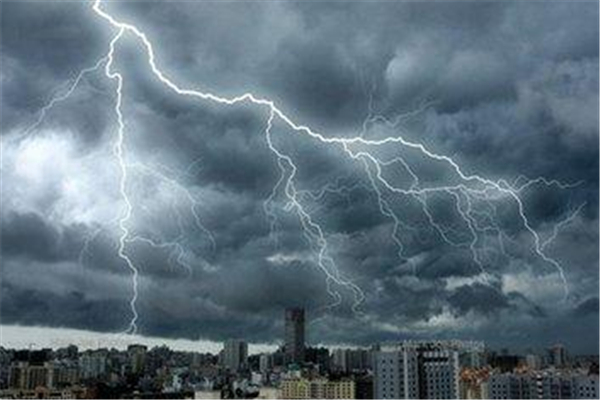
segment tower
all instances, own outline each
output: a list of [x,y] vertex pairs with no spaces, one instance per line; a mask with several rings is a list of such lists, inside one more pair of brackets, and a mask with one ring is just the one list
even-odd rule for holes
[[285,353],[287,357],[287,361],[299,364],[304,362],[305,352],[305,313],[303,308],[287,308],[285,311]]

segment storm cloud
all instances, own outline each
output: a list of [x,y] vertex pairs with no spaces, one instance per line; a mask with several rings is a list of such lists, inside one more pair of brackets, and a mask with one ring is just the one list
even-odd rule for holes
[[[419,196],[397,195],[372,181],[375,165],[359,157],[363,145],[325,144],[274,119],[269,136],[273,145],[294,162],[294,167],[275,156],[266,137],[268,109],[245,102],[229,106],[178,95],[167,89],[149,69],[146,50],[135,36],[126,32],[115,48],[113,68],[123,77],[124,161],[127,170],[126,193],[133,206],[125,250],[139,270],[138,324],[141,335],[216,340],[241,336],[260,344],[281,340],[283,308],[304,305],[311,320],[309,339],[312,343],[367,343],[411,337],[449,337],[483,339],[494,345],[523,347],[565,342],[577,352],[598,353],[598,6],[596,2],[481,2],[191,2],[143,3],[114,1],[102,5],[110,13],[141,28],[155,47],[157,66],[178,85],[230,97],[249,92],[272,100],[293,120],[333,139],[360,136],[370,140],[399,135],[434,152],[451,157],[465,172],[517,187],[528,224],[523,223],[517,202],[498,191],[485,192],[475,201],[452,189]],[[130,317],[131,271],[117,253],[126,206],[119,188],[121,171],[114,154],[117,128],[115,83],[100,68],[85,74],[70,96],[42,112],[51,97],[65,93],[80,70],[94,66],[106,55],[114,30],[85,4],[2,2],[2,208],[0,212],[2,235],[1,323],[5,325],[51,326],[107,332],[126,330]],[[409,171],[419,175],[421,188],[458,185],[462,179],[445,160],[428,158],[418,150],[393,144],[368,150],[387,163],[380,175],[403,190],[414,188]],[[327,261],[319,265],[319,243],[289,199],[292,191],[327,240]],[[338,274],[365,294],[355,310],[357,291],[326,278]],[[560,264],[561,269],[539,257],[536,245]],[[401,155],[412,166],[408,171],[393,160]],[[545,177],[525,186],[525,178]],[[293,189],[284,183],[293,174]],[[390,214],[401,218],[398,228]]]

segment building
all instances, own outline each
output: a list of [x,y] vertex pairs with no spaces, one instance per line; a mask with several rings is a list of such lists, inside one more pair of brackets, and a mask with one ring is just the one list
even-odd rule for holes
[[488,392],[489,370],[488,368],[474,368],[468,367],[462,369],[460,373],[460,399],[485,399],[489,398]]
[[489,383],[489,395],[490,399],[567,399],[571,398],[588,399],[598,399],[599,391],[598,387],[599,383],[598,379],[598,375],[589,375],[578,372],[564,372],[553,370],[545,370],[547,371],[524,373],[525,374],[513,373],[505,373],[490,376]]
[[567,363],[567,355],[566,350],[563,345],[557,344],[552,347],[548,349],[548,361],[550,365],[559,368],[565,367]]
[[385,346],[375,353],[374,378],[374,388],[375,398],[385,399],[389,398],[426,399],[431,398],[442,399],[459,398],[459,350],[454,342],[414,342],[408,341],[392,346]]
[[143,345],[136,344],[128,346],[127,350],[131,372],[135,374],[143,373],[145,367],[147,351],[147,346]]
[[247,363],[248,353],[248,348],[247,343],[241,340],[234,340],[232,339],[225,342],[222,354],[222,362],[223,366],[231,372],[237,372],[246,367]]
[[333,349],[331,356],[331,362],[332,370],[342,372],[347,372],[349,368],[348,369],[348,364],[347,349]]
[[533,354],[527,354],[525,357],[525,362],[527,366],[528,369],[533,371],[542,369],[542,359],[539,355]]
[[285,310],[285,353],[288,362],[299,364],[304,362],[305,358],[305,313],[303,308],[289,308]]
[[531,383],[533,383],[529,376],[521,374],[505,373],[491,375],[488,382],[488,394],[490,399],[521,399],[538,398],[537,387]]
[[39,365],[30,363],[26,361],[18,361],[11,364],[9,371],[9,388],[13,389],[30,390],[34,390],[37,388],[53,388],[54,384],[54,370],[52,364],[49,362],[45,362]]
[[25,390],[21,389],[12,389],[0,390],[0,398],[5,399],[77,399],[90,398],[84,387],[74,387],[59,389],[52,389],[44,387],[38,387],[34,389],[29,389]]
[[280,387],[281,399],[310,399],[310,381],[303,379],[286,379],[281,382]]
[[349,373],[354,372],[362,372],[372,369],[372,351],[365,349],[337,349],[333,350],[331,359],[332,369],[337,372]]
[[582,374],[575,377],[574,380],[574,387],[572,393],[574,398],[583,399],[596,399],[600,398],[599,381],[599,375],[586,375]]
[[79,358],[79,363],[80,377],[83,379],[94,379],[105,375],[107,371],[107,366],[108,350],[97,350],[95,351],[87,351],[81,354]]
[[319,371],[322,375],[326,375],[330,372],[331,360],[330,354],[328,349],[324,347],[306,347],[305,352],[305,363],[311,363],[318,366]]
[[355,382],[355,399],[374,399],[373,386],[373,377],[370,375],[363,375],[361,376],[355,376],[354,380]]
[[351,380],[329,381],[326,379],[316,379],[310,380],[302,378],[297,378],[293,379],[286,379],[281,382],[280,390],[282,399],[355,399],[355,383]]
[[53,378],[53,384],[55,388],[67,388],[75,385],[79,383],[79,369],[76,360],[68,359],[64,359],[60,360],[56,360],[52,362],[52,367],[54,371]]
[[259,371],[262,373],[266,373],[272,369],[273,367],[273,358],[271,354],[260,354],[259,359]]

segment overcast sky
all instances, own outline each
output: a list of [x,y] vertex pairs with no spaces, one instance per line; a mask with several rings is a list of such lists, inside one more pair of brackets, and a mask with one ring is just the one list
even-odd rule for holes
[[[579,353],[598,353],[598,2],[589,2],[289,2],[109,2],[101,7],[119,20],[136,25],[153,44],[158,68],[178,86],[232,97],[248,92],[274,101],[285,116],[327,138],[361,137],[373,141],[392,136],[423,145],[426,151],[397,143],[378,145],[328,143],[292,129],[277,117],[267,133],[268,107],[243,102],[232,106],[176,95],[152,74],[141,40],[127,32],[116,42],[112,70],[122,75],[123,161],[126,170],[125,193],[133,208],[129,219],[120,186],[124,176],[114,152],[117,138],[116,81],[104,75],[109,44],[117,31],[86,2],[1,2],[2,185],[0,214],[2,255],[0,321],[4,328],[3,343],[17,343],[22,327],[36,327],[33,336],[61,328],[75,339],[85,332],[112,333],[127,330],[131,320],[132,274],[118,252],[121,224],[129,230],[124,251],[139,271],[138,332],[144,336],[219,342],[236,336],[261,344],[279,344],[283,335],[283,308],[293,305],[307,308],[309,343],[360,345],[407,338],[459,338],[484,340],[495,347],[538,348],[562,341]],[[81,69],[100,67],[85,74],[67,98],[66,94]],[[476,174],[489,182],[463,179]],[[59,101],[45,110],[54,95]]]

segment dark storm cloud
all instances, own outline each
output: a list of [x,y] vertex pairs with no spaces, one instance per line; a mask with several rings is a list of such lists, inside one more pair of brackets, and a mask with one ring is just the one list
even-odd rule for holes
[[591,315],[597,315],[599,311],[599,302],[598,298],[591,298],[580,303],[575,309],[573,313],[577,316],[584,317]]
[[81,234],[85,232],[85,226],[70,226],[60,231],[53,225],[35,213],[19,214],[12,213],[4,217],[1,229],[2,245],[2,255],[10,257],[19,257],[30,258],[39,261],[53,262],[72,259],[76,257],[78,247],[82,245]]
[[67,80],[74,78],[80,69],[87,67],[100,57],[106,45],[107,31],[99,21],[89,18],[90,10],[86,3],[72,4],[68,7],[52,2],[45,2],[35,5],[36,11],[32,12],[32,4],[10,1],[1,5],[2,44],[2,119],[1,126],[4,134],[12,129],[26,123],[49,100],[49,95]]
[[[381,114],[389,119],[427,104],[427,109],[401,121],[402,134],[458,161],[465,171],[513,181],[520,174],[581,183],[570,190],[535,185],[523,191],[524,208],[543,240],[584,201],[586,205],[546,249],[564,265],[571,293],[568,304],[554,307],[562,295],[555,267],[539,261],[532,250],[533,239],[519,219],[514,202],[495,200],[476,205],[478,212],[497,214],[507,252],[489,235],[475,245],[485,248],[480,266],[472,258],[469,228],[460,218],[450,193],[427,198],[431,218],[449,229],[444,235],[433,230],[419,200],[382,191],[382,199],[406,223],[395,233],[393,220],[384,214],[362,164],[349,158],[341,146],[327,146],[287,129],[277,120],[272,131],[273,144],[297,162],[295,190],[316,223],[320,223],[342,276],[356,283],[365,293],[364,318],[351,314],[352,293],[339,285],[331,285],[345,300],[333,313],[322,308],[331,303],[323,273],[315,265],[315,248],[302,233],[300,220],[289,210],[283,184],[273,193],[276,182],[292,173],[289,164],[281,167],[265,139],[267,109],[246,104],[224,107],[171,94],[149,71],[144,50],[130,34],[118,45],[114,67],[124,76],[125,158],[130,165],[127,190],[135,207],[129,227],[133,238],[126,248],[140,269],[140,329],[143,334],[220,340],[242,336],[254,341],[274,341],[281,335],[281,309],[298,304],[308,307],[310,317],[328,317],[311,326],[313,342],[364,343],[415,336],[477,337],[508,345],[561,340],[592,351],[598,340],[598,212],[598,5],[594,3],[523,4],[502,2],[464,3],[315,2],[167,3],[110,2],[104,6],[122,19],[137,23],[154,43],[158,64],[177,84],[232,96],[247,91],[271,98],[297,122],[311,126],[327,136],[352,136],[362,131],[367,138],[399,133],[385,124],[362,124],[369,115]],[[2,175],[13,196],[2,214],[2,322],[117,331],[128,325],[131,271],[115,254],[120,233],[117,221],[123,210],[114,186],[118,178],[112,151],[115,137],[114,84],[99,71],[87,77],[71,99],[52,110],[40,130],[73,141],[70,167],[83,176],[75,183],[60,177],[39,202],[31,202],[15,181],[32,178],[28,143],[7,147],[12,168]],[[55,87],[97,61],[105,50],[111,33],[86,5],[42,4],[35,11],[29,3],[2,3],[2,135],[9,135],[28,125]],[[405,151],[426,186],[457,178],[445,165]],[[89,188],[85,156],[95,155],[104,187]],[[409,177],[388,167],[384,175],[409,187]],[[403,149],[389,147],[377,149],[382,158],[390,159]],[[79,195],[87,195],[75,218],[68,213]],[[107,192],[116,198],[101,208],[95,201]],[[155,249],[140,237],[166,244]],[[491,275],[488,283],[480,281],[484,270]],[[396,238],[406,247],[400,252]]]
[[9,283],[3,283],[2,306],[3,316],[2,320],[3,324],[15,324],[39,326],[66,327],[86,329],[92,326],[99,331],[115,331],[124,329],[126,325],[121,317],[129,312],[127,304],[118,299],[106,299],[99,301],[92,299],[87,299],[84,291],[75,289],[60,294],[52,293],[37,289],[25,289],[14,287]]
[[529,315],[536,317],[542,317],[546,316],[545,310],[531,301],[524,295],[517,292],[512,292],[505,294],[494,288],[487,285],[477,283],[472,285],[465,285],[458,288],[451,293],[448,300],[451,306],[460,314],[465,314],[471,311],[486,315],[493,315],[502,309],[510,309],[516,313]]

